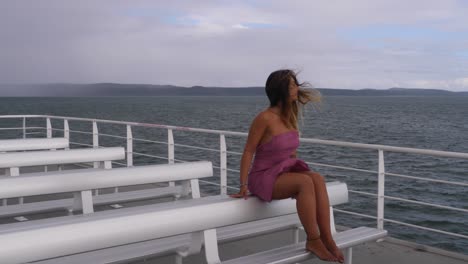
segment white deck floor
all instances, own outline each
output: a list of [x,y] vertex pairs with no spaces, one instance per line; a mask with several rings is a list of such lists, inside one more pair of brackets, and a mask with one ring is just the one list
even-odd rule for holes
[[[390,238],[389,241],[368,243],[355,247],[353,251],[353,264],[417,264],[421,263],[428,264],[464,264],[468,263],[468,256],[457,254],[450,252],[443,252],[437,249],[433,250],[441,252],[435,253],[416,249],[423,246]],[[288,242],[292,242],[292,236],[290,231],[283,231],[255,238],[243,240],[224,244],[219,247],[221,260],[233,258],[269,249],[275,246],[285,245]],[[168,256],[159,258],[149,259],[145,261],[140,261],[130,262],[134,264],[175,264],[174,256]],[[183,262],[185,264],[198,264],[205,263],[203,254],[186,257]],[[314,263],[328,263],[316,259],[312,259],[303,263],[311,264]],[[445,253],[449,255],[453,255],[452,257],[443,255]],[[301,239],[305,238],[302,234]]]

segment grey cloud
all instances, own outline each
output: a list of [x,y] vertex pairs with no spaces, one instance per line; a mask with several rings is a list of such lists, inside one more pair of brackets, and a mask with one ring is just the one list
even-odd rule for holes
[[[302,70],[301,77],[320,87],[353,88],[419,85],[423,88],[452,82],[451,90],[468,90],[455,80],[468,77],[467,58],[450,55],[455,51],[466,47],[457,42],[438,40],[428,44],[426,40],[407,41],[403,40],[391,43],[384,49],[372,48],[358,41],[353,42],[340,36],[339,31],[371,24],[397,23],[401,25],[415,25],[467,32],[468,20],[463,14],[468,8],[455,1],[361,1],[271,1],[266,4],[253,5],[241,2],[195,1],[92,1],[12,1],[0,2],[0,34],[2,39],[0,51],[0,83],[27,83],[62,82],[81,83],[108,82],[222,86],[261,86],[270,71],[283,67],[290,67]],[[204,25],[176,25],[160,18],[165,12],[200,19]],[[270,22],[280,26],[269,28],[235,29],[231,26],[247,22]],[[138,10],[148,10],[139,17]]]

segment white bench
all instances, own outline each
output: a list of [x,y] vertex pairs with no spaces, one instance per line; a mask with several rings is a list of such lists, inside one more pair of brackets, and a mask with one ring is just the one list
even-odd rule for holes
[[[6,176],[16,176],[20,175],[20,167],[39,166],[58,165],[84,163],[93,162],[98,163],[98,167],[106,169],[112,168],[112,161],[126,158],[125,157],[125,150],[121,147],[114,147],[110,148],[105,148],[93,149],[89,148],[85,149],[61,150],[53,151],[41,151],[19,152],[0,153],[0,168],[6,168]],[[2,203],[3,207],[7,205],[7,200],[3,198]],[[45,174],[38,173],[34,176],[43,175],[48,175],[47,171]],[[23,199],[21,196],[19,203],[23,205]],[[1,210],[0,215],[1,217],[3,212],[7,212],[6,210]],[[37,207],[43,211],[44,203],[43,206]],[[8,212],[14,212],[13,207]]]
[[61,150],[53,151],[41,151],[2,153],[0,155],[0,168],[7,168],[7,175],[12,176],[17,176],[20,174],[19,167],[21,167],[51,165],[72,164],[94,162],[100,162],[102,167],[107,168],[111,168],[111,160],[125,159],[125,150],[121,147],[111,147],[109,148],[101,148],[93,149],[89,148],[83,149]]
[[[176,257],[177,263],[182,263],[182,258],[188,255],[182,252],[178,252],[178,248],[183,247],[188,247],[191,242],[191,234],[186,234],[177,236],[134,243],[116,247],[102,249],[84,253],[38,262],[38,264],[58,264],[62,263],[73,264],[90,263],[97,260],[102,264],[120,263],[153,257],[162,256],[177,253]],[[298,243],[299,239],[299,231],[302,225],[297,214],[297,213],[279,216],[261,220],[222,227],[218,229],[218,243],[226,243],[280,231],[289,230],[293,231],[294,238],[292,242]],[[327,189],[340,189],[347,193],[346,184],[338,182],[327,182]],[[332,234],[336,233],[333,216],[333,208],[330,206],[331,218],[331,224]]]
[[66,138],[29,138],[25,139],[10,139],[0,140],[0,152],[20,151],[41,150],[62,149],[69,148],[69,140]]
[[120,186],[128,186],[153,183],[176,181],[182,179],[191,179],[195,177],[207,177],[212,176],[211,162],[195,162],[193,163],[170,165],[160,165],[142,166],[127,168],[119,168],[111,170],[76,170],[60,172],[55,172],[49,175],[43,175],[39,177],[34,175],[0,178],[0,199],[69,192],[74,192],[74,198],[49,201],[45,202],[37,202],[15,205],[3,206],[0,215],[4,216],[25,213],[48,211],[53,206],[57,209],[66,209],[71,212],[82,208],[84,214],[93,212],[94,205],[108,204],[123,201],[127,202],[137,200],[172,195],[178,197],[187,195],[187,182],[180,186],[174,186],[138,191],[122,192],[96,196],[92,196],[91,190],[98,188],[108,188]]
[[[55,222],[53,226],[49,223],[42,226],[35,226],[18,230],[0,231],[0,242],[9,241],[8,246],[0,249],[0,262],[7,263],[34,261],[94,250],[102,248],[115,247],[159,238],[170,237],[174,240],[174,245],[180,245],[173,236],[191,233],[191,242],[188,249],[178,251],[180,255],[186,255],[200,251],[203,239],[205,244],[205,250],[208,263],[220,263],[217,248],[216,228],[233,225],[296,213],[295,201],[291,199],[275,201],[269,204],[260,201],[253,197],[247,200],[235,199],[223,196],[213,196],[191,200],[186,200],[101,213],[89,214],[79,219],[68,219],[61,222]],[[356,237],[348,237],[349,233],[337,242],[342,246],[351,246],[355,243],[377,239],[385,235],[386,231],[377,231],[373,229],[361,228]],[[347,193],[346,186],[342,184],[335,184],[327,187],[332,205],[343,203],[347,201]],[[292,263],[301,259],[306,259],[314,256],[304,250],[304,245],[295,245],[301,247],[303,252],[296,252],[292,261],[278,263]],[[47,241],[39,244],[37,240],[43,234],[48,236]],[[247,260],[243,257],[243,263],[258,263]],[[40,263],[55,263],[52,259]],[[85,230],[93,232],[84,235]],[[255,254],[251,259],[258,258]],[[67,258],[63,257],[61,264]],[[65,233],[67,238],[63,237]]]

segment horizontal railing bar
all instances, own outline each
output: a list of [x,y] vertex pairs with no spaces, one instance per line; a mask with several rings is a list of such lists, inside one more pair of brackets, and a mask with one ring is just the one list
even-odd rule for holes
[[379,173],[376,171],[362,169],[360,169],[349,167],[340,166],[327,164],[321,163],[309,162],[305,162],[308,164],[313,165],[326,167],[337,168],[347,170],[363,172],[372,173]]
[[168,158],[166,157],[157,156],[148,154],[141,153],[135,152],[131,152],[135,155],[150,157],[155,158],[168,160]]
[[85,134],[91,135],[94,133],[90,132],[75,130],[70,130],[68,131],[72,133]]
[[454,152],[434,150],[400,147],[388,146],[386,145],[372,144],[356,143],[340,141],[325,140],[317,139],[301,139],[300,142],[312,143],[326,145],[330,145],[342,147],[348,147],[365,149],[376,150],[380,150],[392,152],[398,152],[416,154],[420,154],[434,156],[448,157],[455,158],[468,159],[468,153]]
[[28,135],[41,134],[47,134],[44,132],[28,132],[24,134]]
[[388,172],[384,174],[386,175],[398,177],[413,179],[425,181],[436,182],[440,183],[456,185],[461,186],[468,186],[468,183],[458,182],[454,182],[442,180],[438,180],[429,178],[425,178],[413,176],[405,175],[401,174],[389,173]]
[[138,138],[133,138],[134,141],[151,142],[150,143],[164,144],[166,145],[168,144],[167,142],[159,141],[149,140]]
[[99,132],[98,135],[101,136],[105,136],[115,138],[123,139],[127,139],[128,138],[123,136],[119,136],[103,133]]
[[468,210],[466,209],[459,208],[455,207],[441,205],[423,202],[412,200],[401,198],[390,196],[384,196],[384,198],[387,198],[391,200],[395,200],[402,201],[410,203],[418,204],[423,205],[440,208],[443,209],[459,211],[463,212],[468,213]]
[[368,196],[378,197],[378,195],[373,193],[365,192],[362,191],[348,190],[350,193],[354,193]]
[[362,214],[358,213],[345,210],[341,209],[333,208],[334,211],[340,212],[353,215],[359,216],[372,219],[377,219],[377,217],[372,216],[364,214]]
[[19,128],[14,127],[12,128],[0,128],[0,130],[21,130],[24,128],[22,127],[17,127]]
[[220,152],[220,150],[218,149],[213,149],[201,147],[195,146],[186,145],[182,144],[173,144],[176,146],[184,147],[188,148],[192,148],[196,149],[205,150],[216,152]]
[[112,161],[113,164],[118,164],[126,167],[128,165],[126,164],[115,161]]
[[[189,162],[191,161],[187,161],[176,159],[174,159],[174,161],[179,162],[184,162],[182,163]],[[196,161],[196,160],[195,159],[195,161]]]
[[[417,154],[446,157],[468,159],[468,153],[455,152],[432,150],[391,146],[375,144],[354,143],[350,142],[315,139],[307,139],[301,138],[300,142],[312,143],[326,145],[331,145],[343,147],[347,147],[395,152],[399,152]],[[162,128],[185,131],[200,132],[215,134],[220,134],[238,136],[246,137],[248,134],[244,132],[236,132],[219,130],[205,129],[187,127],[173,126],[157,124],[132,122],[97,119],[83,118],[70,117],[46,115],[7,115],[5,116],[0,116],[0,118],[17,118],[30,117],[45,118],[80,121],[93,121],[101,123],[119,124],[145,127]]]
[[[227,171],[238,172],[240,172],[240,170],[238,170],[226,168]],[[212,165],[212,167],[218,169],[222,169],[218,166],[216,166]]]
[[75,142],[71,142],[70,140],[70,144],[78,145],[85,146],[93,147],[93,145],[81,143]]
[[66,120],[96,122],[100,123],[115,124],[127,125],[144,127],[155,128],[161,128],[177,130],[183,131],[200,132],[215,134],[220,134],[240,136],[247,136],[247,133],[218,130],[206,129],[196,128],[177,126],[164,125],[160,124],[144,123],[134,122],[122,121],[118,121],[98,119],[82,118],[71,117],[57,116],[44,115],[40,116],[33,116],[38,117],[56,119]]
[[410,227],[434,232],[458,237],[468,239],[468,236],[451,232],[441,230],[437,229],[430,228],[416,225],[403,222],[385,218],[384,217],[384,221],[387,222],[403,225]]
[[19,118],[44,118],[47,116],[43,115],[1,115],[0,118],[6,118],[10,119]]
[[227,151],[227,153],[232,154],[239,155],[243,155],[243,153],[231,151]]
[[[217,186],[221,186],[220,184],[211,182],[210,181],[200,180],[198,181],[201,182],[208,184]],[[226,186],[228,189],[239,190],[240,190],[240,189],[236,187]]]
[[220,186],[221,185],[213,182],[208,181],[199,179],[198,181],[201,183],[207,184],[210,185]]

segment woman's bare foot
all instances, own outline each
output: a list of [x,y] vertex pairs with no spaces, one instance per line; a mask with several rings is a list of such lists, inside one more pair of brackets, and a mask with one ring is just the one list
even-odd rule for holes
[[320,259],[324,261],[327,261],[334,262],[338,261],[337,257],[334,256],[325,246],[320,238],[320,236],[319,236],[315,238],[308,238],[306,244],[306,250],[310,251],[314,254]]
[[342,252],[336,245],[336,244],[333,239],[327,240],[329,239],[323,239],[324,243],[324,244],[329,251],[336,257],[338,262],[343,263],[344,263],[344,256]]

